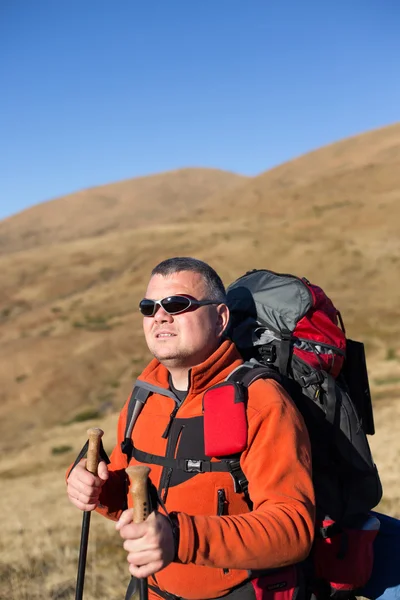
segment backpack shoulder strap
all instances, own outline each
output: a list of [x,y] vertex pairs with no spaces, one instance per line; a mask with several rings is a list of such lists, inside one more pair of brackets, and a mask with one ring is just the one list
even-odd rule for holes
[[[244,363],[237,368],[228,376],[227,381],[231,381],[243,386],[247,390],[256,381],[260,379],[273,379],[282,385],[282,378],[279,374],[273,367],[262,365],[261,363],[249,361]],[[247,504],[251,507],[252,503],[248,493],[248,481],[240,465],[240,456],[235,458],[226,460],[235,485],[235,492],[244,493]]]
[[126,455],[129,461],[132,455],[133,448],[131,436],[134,426],[148,398],[153,392],[146,386],[142,385],[143,381],[137,380],[132,391],[129,401],[127,415],[124,437],[124,439],[121,445],[122,452]]
[[259,379],[273,379],[282,385],[282,378],[276,369],[270,366],[261,365],[261,363],[248,361],[244,363],[237,368],[228,376],[227,381],[231,381],[242,385],[246,388]]

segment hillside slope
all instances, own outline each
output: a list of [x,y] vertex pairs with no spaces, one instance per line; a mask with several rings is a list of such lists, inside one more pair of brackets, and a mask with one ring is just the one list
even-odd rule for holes
[[127,180],[84,190],[34,206],[0,222],[0,255],[12,252],[66,241],[99,236],[112,232],[138,228],[145,224],[155,222],[160,223],[172,221],[188,214],[207,196],[228,189],[247,179],[243,176],[214,169],[202,169],[189,168]]
[[[48,427],[80,418],[80,413],[89,409],[104,414],[120,406],[128,392],[133,378],[148,355],[142,339],[140,318],[136,308],[143,293],[150,269],[160,260],[171,255],[194,255],[210,262],[228,283],[249,268],[262,267],[304,275],[323,286],[341,310],[349,334],[363,339],[371,356],[396,356],[400,331],[399,285],[400,243],[398,234],[400,219],[400,126],[396,125],[324,148],[238,185],[231,190],[196,198],[197,209],[185,202],[188,192],[183,193],[175,179],[173,196],[181,203],[181,219],[177,221],[162,203],[162,194],[158,186],[160,176],[164,182],[167,175],[155,176],[157,193],[148,197],[141,227],[128,228],[128,223],[113,224],[109,232],[93,237],[89,218],[84,221],[85,233],[79,238],[81,223],[76,223],[68,202],[59,200],[63,219],[44,231],[37,222],[38,246],[3,255],[0,261],[0,447],[11,449],[16,431],[22,428],[28,441]],[[14,230],[28,228],[30,210],[13,218]],[[54,243],[56,227],[61,227],[63,242]],[[81,193],[92,199],[97,193],[89,190]],[[31,210],[54,210],[46,204]],[[152,178],[138,184],[152,187]],[[16,235],[14,249],[24,242]],[[101,216],[102,224],[106,222],[105,211]],[[45,241],[51,236],[51,248]],[[397,368],[398,360],[390,364]]]

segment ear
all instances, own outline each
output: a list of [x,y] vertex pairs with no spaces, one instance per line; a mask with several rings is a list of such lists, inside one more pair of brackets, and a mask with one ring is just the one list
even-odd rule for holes
[[222,336],[226,329],[228,325],[230,316],[229,307],[225,304],[221,304],[217,306],[216,334],[218,338],[222,337]]

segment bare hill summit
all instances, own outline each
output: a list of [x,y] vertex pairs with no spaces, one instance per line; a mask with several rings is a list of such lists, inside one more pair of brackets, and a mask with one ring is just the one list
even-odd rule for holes
[[84,190],[34,206],[0,222],[0,254],[89,237],[101,236],[110,232],[137,229],[145,224],[170,222],[172,214],[176,220],[194,209],[205,197],[233,187],[240,182],[245,181],[246,177],[215,169],[204,169],[189,168],[127,180]]

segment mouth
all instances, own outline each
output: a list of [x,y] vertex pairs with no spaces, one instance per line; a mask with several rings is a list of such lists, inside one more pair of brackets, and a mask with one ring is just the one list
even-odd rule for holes
[[155,335],[156,339],[168,339],[176,336],[176,334],[169,332],[159,332]]

